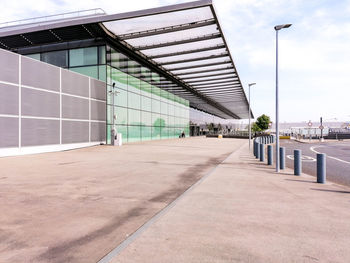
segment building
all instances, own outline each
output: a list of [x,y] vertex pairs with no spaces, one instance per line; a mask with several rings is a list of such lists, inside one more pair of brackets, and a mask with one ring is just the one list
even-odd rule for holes
[[[22,73],[28,71],[35,75],[39,69],[48,72],[48,66],[33,61],[39,60],[61,68],[52,75],[39,74],[35,85],[40,85],[40,77],[46,83],[57,82],[55,91],[60,98],[53,117],[47,114],[55,104],[45,104],[48,108],[42,113],[38,109],[34,115],[24,115],[33,103],[49,100],[58,101],[39,93],[48,91],[35,87],[38,94],[30,94],[31,99],[24,107],[21,103],[25,94],[22,89],[33,88],[33,86],[21,83],[21,74],[17,72],[17,82],[11,84],[19,86],[19,109],[12,117],[17,117],[19,123],[14,129],[18,129],[18,143],[13,145],[3,142],[0,147],[17,148],[24,146],[51,145],[70,143],[92,143],[91,136],[97,139],[95,142],[111,143],[111,132],[114,124],[118,132],[122,133],[124,142],[169,138],[178,138],[182,132],[189,136],[190,120],[194,127],[212,122],[224,124],[232,123],[232,119],[241,119],[248,118],[248,102],[213,5],[210,0],[202,0],[187,3],[119,14],[108,15],[101,9],[83,11],[16,21],[0,24],[0,48],[28,57],[20,59],[19,66]],[[36,138],[33,143],[26,145],[20,137],[27,133],[20,129],[32,129],[34,134],[39,129],[44,135],[50,123],[40,127],[39,122],[27,127],[22,126],[21,119],[36,119],[57,120],[54,130],[60,130],[59,141],[47,141]],[[0,109],[0,133],[11,134],[7,119],[11,116],[4,105]],[[65,121],[78,121],[82,122],[80,126],[75,122],[66,136],[72,135],[76,140],[65,140]],[[99,89],[97,97],[91,97],[91,87],[100,86],[104,83],[104,92]],[[64,109],[67,95],[75,96],[70,102],[69,110]],[[9,84],[8,80],[0,73],[0,83]],[[63,83],[76,83],[76,88],[62,86]],[[3,88],[1,92],[6,97],[11,91]],[[85,121],[90,121],[89,127],[82,125]],[[9,53],[1,52],[2,56],[10,57]],[[99,131],[91,135],[91,129]],[[3,59],[3,68],[8,63]],[[80,74],[86,75],[85,81]],[[93,115],[98,119],[90,119]]]

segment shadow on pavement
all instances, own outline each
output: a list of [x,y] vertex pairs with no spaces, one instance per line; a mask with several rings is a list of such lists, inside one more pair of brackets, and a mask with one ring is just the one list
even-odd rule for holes
[[301,180],[291,179],[286,179],[284,180],[291,181],[301,182],[308,183],[313,183],[314,184],[318,182],[310,181]]
[[350,191],[333,190],[325,189],[321,189],[309,188],[312,190],[321,191],[330,192],[339,193],[350,194]]

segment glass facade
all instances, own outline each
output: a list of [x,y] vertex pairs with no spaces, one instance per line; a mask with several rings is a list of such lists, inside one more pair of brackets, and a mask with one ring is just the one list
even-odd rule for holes
[[166,85],[169,81],[161,77],[156,73],[132,60],[123,54],[108,46],[107,47],[107,94],[109,94],[107,100],[107,142],[110,143],[110,135],[113,123],[113,113],[117,132],[122,134],[124,142],[130,142],[159,139],[178,138],[182,132],[189,136],[189,102],[167,91],[161,89],[162,85]]

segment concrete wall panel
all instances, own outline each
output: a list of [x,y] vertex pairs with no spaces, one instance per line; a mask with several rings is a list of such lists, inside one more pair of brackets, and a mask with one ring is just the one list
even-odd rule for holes
[[91,84],[91,98],[102,100],[106,101],[106,83],[95,79],[91,79],[90,86]]
[[90,96],[89,95],[89,78],[85,76],[66,70],[62,70],[62,92],[65,93],[86,97]]
[[88,120],[89,118],[89,100],[85,99],[74,97],[63,95],[62,98],[62,116],[63,118],[74,119],[79,119]]
[[59,91],[60,81],[60,77],[59,68],[30,58],[22,57],[22,66],[21,70],[22,78],[22,84],[25,85],[37,88],[45,89],[53,91]]
[[92,142],[101,141],[105,141],[106,139],[106,124],[104,123],[98,123],[92,122],[91,125],[91,140]]
[[91,101],[91,118],[92,120],[96,120],[105,121],[106,119],[106,105],[104,102],[96,101]]
[[8,85],[0,83],[0,114],[5,114],[18,115],[19,107],[18,105],[19,101],[19,90],[18,86]]
[[19,55],[0,49],[0,76],[0,80],[13,83],[18,84],[19,80]]
[[67,143],[77,143],[88,142],[89,140],[89,124],[88,122],[70,121],[62,121],[62,143],[66,144]]
[[18,118],[16,118],[0,117],[0,148],[7,147],[18,147],[19,137],[19,132],[18,128],[19,126],[19,122]]
[[22,88],[22,115],[30,116],[45,117],[51,117],[60,118],[60,98],[59,94],[30,89]]
[[22,119],[22,125],[21,134],[22,146],[36,146],[41,145],[60,144],[60,124],[59,120],[32,119]]

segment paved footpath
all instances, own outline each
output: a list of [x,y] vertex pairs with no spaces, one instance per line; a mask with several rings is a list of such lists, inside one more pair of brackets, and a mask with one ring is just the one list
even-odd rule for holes
[[[329,183],[324,185],[314,184],[315,178],[307,176],[295,177],[290,169],[276,175],[271,168],[253,158],[248,152],[246,140],[191,138],[182,140],[169,140],[130,144],[118,148],[102,146],[64,152],[5,158],[0,158],[0,262],[107,262],[148,262],[152,263],[175,262],[350,262],[350,189]],[[104,256],[111,252],[110,260]]]
[[70,151],[4,158],[0,158],[0,263],[20,263],[24,262],[43,263],[51,262],[56,263],[95,263],[114,248],[197,181],[226,158],[230,154],[246,142],[239,140],[226,141],[217,139],[195,138],[182,139],[162,140],[128,144],[121,147],[99,146]]
[[316,184],[314,177],[303,175],[299,177],[293,175],[292,171],[288,169],[278,174],[271,168],[253,158],[248,152],[247,145],[243,145],[229,157],[181,199],[168,211],[141,233],[125,248],[118,250],[112,262],[263,262],[349,262],[350,256],[350,189],[330,183],[324,185]]

